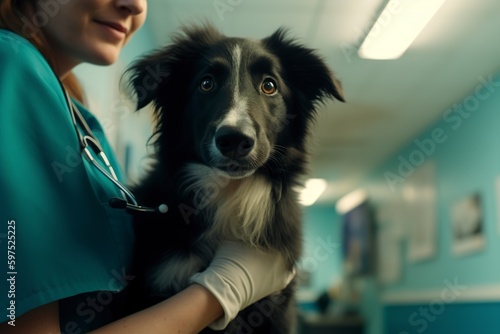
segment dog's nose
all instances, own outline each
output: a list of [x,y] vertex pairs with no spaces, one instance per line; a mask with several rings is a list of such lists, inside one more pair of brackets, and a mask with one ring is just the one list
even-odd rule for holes
[[227,157],[235,159],[236,158],[241,158],[247,156],[253,148],[255,143],[254,139],[244,134],[236,128],[228,126],[224,126],[217,130],[215,137],[215,142],[217,147],[222,154]]

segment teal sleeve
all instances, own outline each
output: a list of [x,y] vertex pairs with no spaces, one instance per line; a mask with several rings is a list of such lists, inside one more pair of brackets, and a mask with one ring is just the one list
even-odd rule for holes
[[[13,310],[6,310],[14,303],[16,317],[32,309],[50,302],[86,292],[103,290],[118,291],[128,284],[127,267],[130,261],[133,237],[130,217],[121,210],[109,208],[108,202],[111,197],[120,197],[119,191],[81,156],[77,139],[63,92],[56,77],[43,57],[29,42],[12,33],[0,29],[0,322],[8,320]],[[97,121],[87,111],[83,110],[115,167],[119,168]]]

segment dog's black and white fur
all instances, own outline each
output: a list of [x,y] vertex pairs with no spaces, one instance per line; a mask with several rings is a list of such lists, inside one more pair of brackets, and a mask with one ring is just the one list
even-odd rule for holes
[[[140,59],[129,70],[132,85],[137,94],[139,109],[153,101],[157,118],[156,132],[153,138],[156,162],[148,176],[135,190],[141,204],[152,206],[167,203],[170,209],[167,214],[137,218],[136,224],[137,242],[135,304],[144,307],[170,296],[187,286],[189,277],[208,266],[221,239],[236,239],[263,249],[275,249],[282,253],[291,268],[295,265],[301,253],[301,214],[295,189],[304,174],[307,157],[307,135],[317,104],[327,97],[344,101],[340,85],[322,60],[313,51],[288,38],[282,28],[263,40],[226,37],[209,25],[186,28],[171,44]],[[224,332],[235,333],[250,325],[254,333],[289,333],[293,322],[293,283],[280,294],[244,309]],[[261,320],[251,319],[258,312]]]

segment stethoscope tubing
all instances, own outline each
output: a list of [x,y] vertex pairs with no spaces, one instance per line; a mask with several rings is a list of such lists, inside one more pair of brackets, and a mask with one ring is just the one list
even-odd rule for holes
[[[118,180],[117,176],[111,164],[97,138],[92,131],[78,109],[70,98],[66,90],[62,87],[65,94],[67,102],[78,139],[79,140],[82,153],[86,158],[93,165],[108,179],[121,190],[123,198],[113,198],[109,200],[109,205],[114,208],[123,208],[129,213],[159,213],[163,214],[168,211],[168,207],[166,204],[162,204],[155,208],[153,207],[144,207],[139,205],[135,197],[130,190]],[[92,149],[97,157],[98,155],[103,162],[110,172],[106,171],[92,154],[91,151]],[[80,124],[85,135],[82,135],[78,126],[77,122]],[[127,197],[132,203],[127,202]]]
[[[70,109],[74,126],[79,138],[81,148],[87,158],[101,173],[118,187],[131,201],[134,205],[138,205],[134,195],[120,182],[119,182],[115,172],[101,146],[98,140],[77,108],[71,100],[66,91],[66,96]],[[110,171],[109,173],[100,165],[92,155],[90,147],[94,148],[96,155],[100,156],[102,161]],[[76,123],[77,124],[76,116],[80,124],[86,133],[83,137]]]
[[138,202],[136,200],[134,195],[122,184],[106,171],[92,156],[87,147],[84,148],[85,155],[90,162],[103,174],[121,190],[131,201],[134,205],[138,206]]

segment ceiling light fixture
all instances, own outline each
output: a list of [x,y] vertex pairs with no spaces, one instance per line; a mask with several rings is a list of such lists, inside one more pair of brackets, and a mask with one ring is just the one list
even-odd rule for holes
[[343,214],[350,211],[361,204],[362,203],[366,200],[368,196],[366,191],[362,189],[358,189],[346,195],[337,201],[336,207],[336,211],[340,214]]
[[325,190],[327,186],[327,180],[314,178],[306,181],[305,187],[300,190],[299,199],[300,204],[307,206],[313,205]]
[[363,58],[370,59],[396,59],[401,57],[432,18],[446,0],[390,0],[369,32],[358,50],[358,55]]

